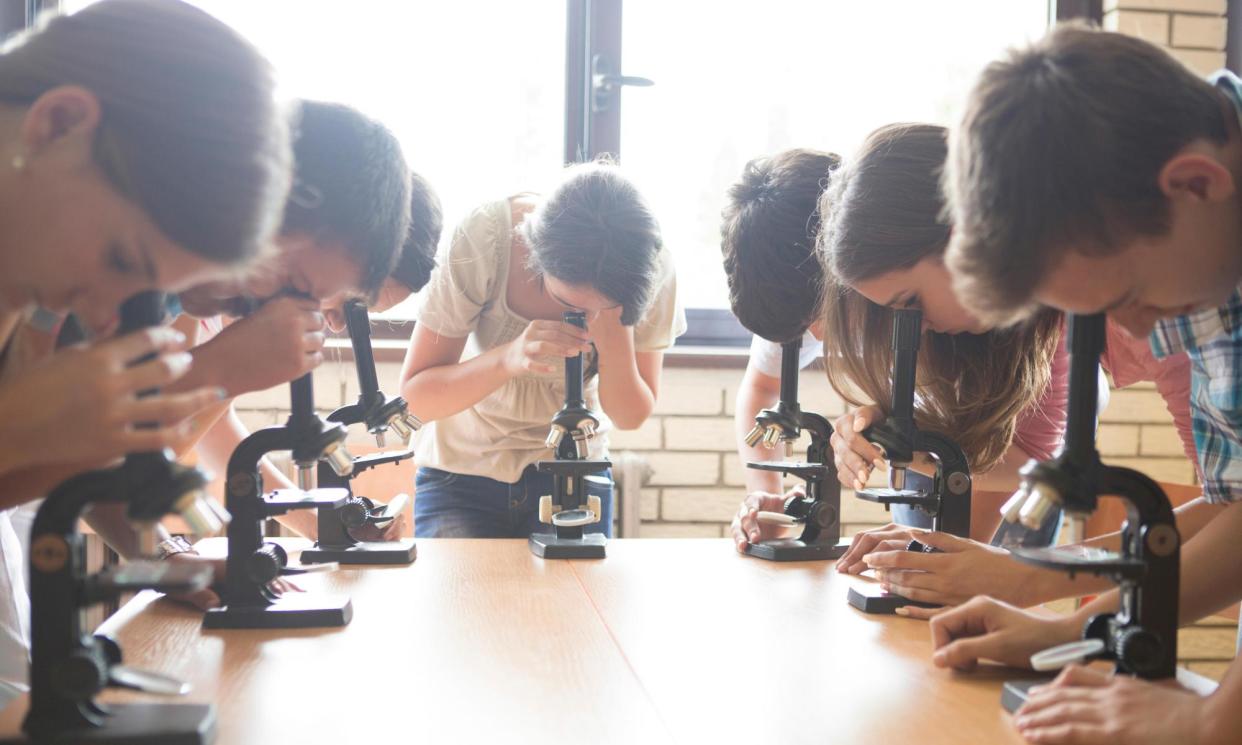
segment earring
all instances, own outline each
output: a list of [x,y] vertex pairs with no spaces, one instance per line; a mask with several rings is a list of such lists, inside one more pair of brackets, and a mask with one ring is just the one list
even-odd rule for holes
[[26,163],[24,155],[19,153],[19,154],[14,155],[11,161],[11,166],[14,171],[20,172],[24,170]]

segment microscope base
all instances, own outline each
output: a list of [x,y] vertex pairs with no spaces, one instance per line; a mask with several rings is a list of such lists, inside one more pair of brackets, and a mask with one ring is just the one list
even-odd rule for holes
[[849,604],[862,612],[872,614],[894,614],[897,607],[912,606],[926,608],[937,608],[942,607],[936,604],[915,601],[893,594],[882,591],[877,587],[873,590],[869,588],[862,588],[850,587],[847,597]]
[[322,595],[315,593],[289,593],[266,606],[226,606],[208,610],[204,616],[203,625],[204,629],[270,629],[338,627],[347,625],[352,617],[352,603],[346,595]]
[[808,544],[798,539],[774,539],[748,545],[743,553],[756,558],[779,562],[817,561],[834,560],[843,555],[850,545],[850,539],[844,539],[836,543],[814,543]]
[[215,740],[215,708],[208,704],[135,703],[102,705],[110,714],[102,727],[86,727],[63,731],[36,738],[25,734],[18,737],[0,740],[3,745],[12,745],[30,743],[76,745],[80,743],[123,745],[208,745]]
[[300,557],[301,563],[320,563],[337,562],[341,564],[368,564],[393,565],[414,563],[417,553],[417,546],[410,538],[396,541],[384,542],[361,542],[345,547],[326,547],[318,546],[301,552]]
[[546,559],[605,559],[607,539],[602,533],[588,533],[579,538],[561,538],[552,533],[536,533],[530,535],[528,543],[533,554]]

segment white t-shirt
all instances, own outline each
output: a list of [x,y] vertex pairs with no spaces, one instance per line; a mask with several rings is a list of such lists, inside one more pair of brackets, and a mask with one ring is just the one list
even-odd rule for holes
[[24,556],[21,544],[10,520],[13,509],[0,511],[0,709],[28,689],[30,600],[25,583]]
[[[782,352],[782,345],[755,335],[752,340],[750,351],[750,360],[755,369],[771,377],[780,379],[781,374]],[[804,369],[821,356],[823,352],[822,343],[813,336],[809,330],[804,333],[799,359],[799,369]]]

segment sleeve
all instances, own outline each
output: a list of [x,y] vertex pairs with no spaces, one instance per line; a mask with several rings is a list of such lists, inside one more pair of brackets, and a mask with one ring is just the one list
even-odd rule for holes
[[[759,372],[770,377],[779,379],[781,375],[782,357],[782,345],[753,334],[750,350],[750,355],[751,366]],[[805,369],[823,354],[822,343],[818,340],[808,331],[803,336],[799,359],[799,369]]]
[[677,291],[676,274],[668,251],[664,250],[661,255],[661,269],[663,280],[651,305],[635,327],[634,334],[635,351],[640,352],[662,351],[672,346],[676,339],[686,332],[687,325],[686,318]]
[[1042,460],[1050,459],[1063,441],[1065,431],[1068,403],[1069,373],[1069,360],[1065,334],[1062,335],[1053,360],[1048,387],[1038,401],[1020,415],[1015,427],[1014,444],[1031,457]]
[[479,317],[495,298],[498,244],[508,235],[507,226],[500,225],[495,210],[479,208],[458,226],[445,253],[437,258],[437,266],[420,299],[417,322],[446,337],[466,338],[475,330]]
[[1117,388],[1122,388],[1140,381],[1152,381],[1164,400],[1166,408],[1171,415],[1185,453],[1203,476],[1195,445],[1191,411],[1191,363],[1185,351],[1158,358],[1154,355],[1147,338],[1134,338],[1110,322],[1108,329],[1107,350],[1104,357]]

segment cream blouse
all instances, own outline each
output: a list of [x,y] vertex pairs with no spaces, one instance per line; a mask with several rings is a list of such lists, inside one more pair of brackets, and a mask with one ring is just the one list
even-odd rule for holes
[[[482,476],[506,483],[516,483],[527,466],[553,454],[544,444],[552,416],[562,407],[564,398],[564,371],[559,365],[553,374],[525,373],[512,378],[476,404],[452,416],[426,424],[416,433],[416,463],[459,474]],[[463,360],[513,341],[531,321],[510,310],[505,297],[510,265],[511,246],[515,237],[508,198],[480,206],[458,226],[449,247],[421,296],[418,323],[444,337],[469,338]],[[633,329],[636,352],[666,350],[686,329],[685,314],[676,298],[676,278],[667,249],[660,254],[661,281],[651,306]],[[598,374],[585,381],[585,401],[601,419],[599,433],[592,441],[591,457],[605,457],[611,423],[598,405]],[[584,360],[584,369],[594,368],[594,350]]]

